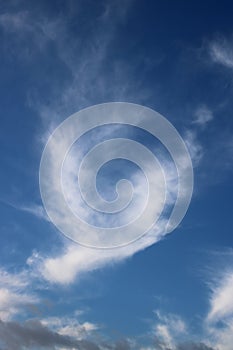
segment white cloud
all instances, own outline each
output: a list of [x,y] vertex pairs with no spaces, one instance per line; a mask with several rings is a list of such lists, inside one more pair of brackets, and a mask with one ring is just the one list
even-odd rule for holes
[[12,274],[1,268],[0,271],[0,320],[9,320],[16,315],[22,312],[26,305],[34,304],[38,302],[38,298],[33,294],[28,292],[27,289],[29,282],[27,274],[22,272],[18,274]]
[[155,314],[157,318],[157,322],[153,328],[153,332],[156,337],[160,343],[161,350],[162,349],[169,349],[174,350],[176,349],[176,345],[182,338],[187,332],[187,328],[185,323],[180,316],[172,314],[163,314],[159,311],[156,311]]
[[194,166],[198,166],[203,156],[204,150],[203,152],[203,148],[200,142],[198,141],[197,132],[193,130],[189,129],[190,130],[186,130],[186,131],[183,138],[188,149]]
[[47,280],[52,283],[69,284],[81,277],[83,273],[91,272],[104,267],[123,260],[130,257],[138,251],[144,249],[157,241],[159,238],[152,235],[145,236],[139,240],[125,247],[113,249],[103,250],[88,248],[73,244],[69,244],[62,253],[56,257],[49,257],[45,258],[37,254],[29,258],[29,261],[32,267],[37,271]]
[[[83,273],[93,271],[123,260],[131,256],[137,252],[155,243],[163,237],[165,231],[164,229],[168,219],[166,212],[159,220],[154,229],[138,240],[125,247],[105,250],[91,249],[67,242],[64,250],[58,256],[44,257],[40,253],[35,253],[28,259],[28,263],[35,268],[35,270],[40,272],[45,279],[53,283],[67,284],[72,283],[75,279],[80,277]],[[67,180],[69,196],[69,201],[75,204],[75,211],[83,216],[89,223],[90,214],[87,214],[77,196],[75,189],[77,185],[76,180],[76,170],[72,166],[81,160],[79,158],[80,154],[76,153],[79,159],[72,159],[71,165],[67,172],[75,175],[72,180]],[[168,206],[172,206],[176,199],[176,183],[177,175],[175,170],[168,161],[163,161],[164,172],[166,176],[167,198],[167,202]],[[188,138],[189,146],[192,150],[192,155],[195,162],[200,156],[200,147],[194,139],[192,135],[187,134],[186,141]],[[145,195],[144,184],[141,177],[137,174],[133,174],[135,182],[135,186],[134,190],[138,193],[141,202]],[[59,153],[63,144],[53,148],[53,153],[51,159],[51,164],[56,164]],[[154,202],[147,211],[147,218],[155,217],[157,208]],[[54,181],[59,181],[56,172],[51,172]],[[132,207],[134,213],[141,209],[141,205]],[[130,215],[123,218],[128,222],[133,218]],[[64,145],[66,145],[65,137],[63,136]],[[153,180],[157,182],[156,175]],[[72,225],[72,223],[67,222],[67,225]],[[105,189],[109,186],[105,183]],[[106,224],[108,219],[104,219]],[[161,198],[158,195],[157,200]]]
[[232,43],[223,38],[222,38],[215,41],[210,44],[210,55],[213,61],[231,69],[233,68],[233,47]]
[[45,326],[61,335],[65,336],[72,337],[78,340],[82,340],[90,336],[90,334],[99,329],[100,328],[99,326],[95,324],[90,322],[85,321],[87,322],[80,323],[76,318],[62,317],[51,317],[40,320],[42,321],[40,322]]
[[[153,244],[163,237],[164,227],[167,221],[166,214],[161,219],[155,230],[145,236],[127,247],[102,251],[86,248],[72,244],[68,244],[63,252],[61,252],[59,256],[43,257],[40,253],[37,257],[33,256],[29,259],[36,269],[40,271],[45,279],[57,283],[70,283],[85,272],[92,271],[102,267],[125,259]],[[84,217],[84,219],[89,219],[88,215],[85,211],[83,206],[79,200],[77,191],[74,190],[77,185],[77,164],[80,164],[80,157],[82,161],[82,146],[80,152],[75,151],[76,159],[67,157],[69,159],[68,168],[64,182],[68,188],[68,198],[70,203],[75,205],[75,213]],[[53,183],[58,183],[57,189],[60,185],[60,181],[55,170],[59,156],[67,146],[68,141],[66,139],[67,135],[63,135],[62,141],[52,147],[50,161],[51,170],[50,172],[51,178],[46,175],[45,180],[49,183],[45,186],[50,189]],[[170,205],[174,204],[176,197],[176,185],[177,175],[175,170],[168,160],[163,160],[163,167],[166,178],[167,190],[167,198]],[[192,158],[195,162],[199,161],[202,155],[202,149],[196,139],[194,134],[190,131],[185,135],[185,140],[190,150]],[[142,179],[138,174],[133,174],[136,181],[135,189],[142,201],[145,196],[145,192]],[[157,208],[155,200],[148,210],[148,218],[155,217]],[[98,143],[103,136],[101,130],[95,134]],[[75,227],[68,219],[65,225]],[[111,137],[111,132],[108,131],[108,137]],[[160,196],[156,196],[157,200],[161,200]],[[105,183],[105,188],[108,188],[108,183]],[[154,176],[154,182],[157,181],[156,176]],[[133,212],[137,211],[135,206]],[[85,143],[84,148],[88,146]],[[69,131],[73,133],[73,129]],[[59,212],[57,216],[59,220]]]
[[218,284],[217,285],[212,287],[211,306],[211,308],[208,316],[208,320],[212,322],[217,322],[215,321],[223,320],[229,316],[233,318],[233,271],[228,271],[230,272],[225,273]]
[[[127,246],[114,249],[101,250],[88,248],[67,242],[64,250],[58,256],[44,257],[40,253],[35,253],[28,259],[28,263],[35,268],[35,270],[40,272],[45,279],[53,283],[67,284],[72,283],[75,279],[79,277],[84,273],[96,270],[123,260],[131,256],[137,252],[155,243],[163,237],[165,232],[165,226],[167,222],[169,214],[165,213],[159,220],[153,229],[143,237]],[[67,180],[69,196],[69,202],[75,203],[75,212],[80,215],[80,212],[89,223],[90,214],[86,213],[80,201],[74,188],[77,187],[76,178],[77,171],[73,168],[73,164],[79,163],[79,154],[76,152],[78,156],[77,162],[73,158],[67,173],[75,174],[71,179]],[[177,175],[174,167],[167,161],[163,161],[164,172],[166,177],[167,197],[167,205],[172,206],[176,199],[176,183]],[[135,182],[135,191],[139,195],[140,204],[145,196],[144,181],[137,173],[133,175]],[[146,214],[148,219],[156,217],[157,208],[154,199],[151,205],[147,210]],[[51,159],[51,164],[56,164],[58,155],[61,150],[62,144],[53,148],[53,153]],[[135,219],[135,212],[140,212],[141,205],[137,205],[132,206]],[[52,171],[51,174],[53,181],[59,181],[57,173]],[[126,223],[132,221],[131,213],[124,216]],[[107,224],[109,219],[104,219],[104,223]],[[155,199],[161,200],[159,194]],[[108,188],[108,183],[105,182],[105,188]],[[72,225],[69,220],[66,225]],[[64,144],[66,144],[65,137],[63,137]],[[156,175],[153,181],[157,181]],[[191,145],[194,140],[190,140]],[[140,228],[143,232],[144,227]],[[46,177],[47,181],[50,179]]]
[[[195,349],[231,350],[232,350],[233,338],[233,270],[231,265],[227,271],[219,273],[216,270],[214,278],[208,285],[210,289],[210,295],[209,299],[210,309],[207,315],[202,320],[202,334],[191,334],[186,324],[180,316],[171,314],[164,314],[159,311],[155,312],[157,319],[152,328],[154,336],[158,339],[158,348],[162,350]],[[224,254],[228,266],[229,264],[229,255],[231,260],[233,256],[231,251],[228,255]]]
[[170,333],[169,327],[167,325],[163,324],[158,324],[156,327],[155,332],[156,336],[164,343],[163,348],[164,346],[164,349],[168,347],[170,349],[174,349],[174,343],[173,338]]
[[195,114],[195,118],[192,123],[198,125],[202,127],[205,127],[207,123],[208,123],[213,119],[213,115],[212,111],[207,107],[208,106],[202,105],[195,111],[194,116]]
[[207,336],[209,336],[210,341],[217,349],[222,350],[231,350],[233,342],[233,276],[232,259],[233,255],[231,251],[224,255],[225,265],[227,264],[229,266],[229,259],[231,263],[229,267],[215,277],[213,281],[209,284],[211,291],[209,303],[210,303],[210,309],[205,321]]
[[14,206],[18,209],[29,213],[35,216],[40,219],[42,219],[46,221],[50,221],[43,206],[34,204],[30,204],[32,205],[24,206]]
[[[59,256],[44,257],[40,254],[34,255],[27,261],[34,266],[37,271],[39,270],[45,279],[52,282],[68,284],[72,282],[82,274],[125,259],[153,244],[162,238],[166,231],[164,229],[168,219],[169,214],[165,213],[159,220],[154,230],[129,246],[123,248],[104,250],[90,249],[80,246],[68,243],[64,250]],[[87,140],[77,151],[75,148],[75,157],[66,157],[69,161],[62,166],[66,169],[64,182],[67,188],[69,204],[73,205],[76,214],[82,217],[89,223],[91,214],[86,212],[76,187],[78,187],[77,178],[78,166],[82,160],[83,154],[88,147],[88,142],[92,146],[92,140]],[[174,205],[176,199],[177,183],[177,175],[176,170],[169,160],[162,158],[162,165],[166,180],[166,197],[168,206]],[[49,190],[55,182],[58,189],[60,184],[60,180],[55,170],[59,156],[67,147],[67,139],[69,139],[69,135],[63,135],[62,142],[54,145],[51,150],[50,161],[51,170],[49,176],[44,177],[46,182],[46,186]],[[138,202],[127,213],[123,218],[127,223],[131,221],[142,208],[141,203],[145,202],[145,198],[147,194],[145,190],[145,179],[136,172],[131,174],[134,181],[134,190],[137,194],[139,198]],[[150,205],[147,209],[146,214],[147,221],[155,218],[158,210],[157,206],[163,202],[163,196],[159,194],[150,200]],[[151,186],[158,185],[158,179],[155,174],[153,167],[151,174],[146,174],[152,179]],[[104,133],[95,131],[95,138],[99,143],[106,135],[106,129]],[[75,227],[70,220],[66,220],[66,227],[72,227],[72,231]],[[189,144],[194,148],[194,140],[189,137]],[[109,224],[109,218],[104,218],[102,224]],[[58,203],[52,203],[55,212]],[[108,181],[105,181],[104,187],[108,189]],[[111,138],[111,133],[108,129],[107,137]],[[132,233],[129,228],[127,235]],[[56,215],[59,221],[59,211]],[[144,225],[140,232],[144,232]],[[111,222],[107,227],[112,227]],[[147,167],[151,170],[151,165]]]
[[39,219],[45,220],[46,221],[50,221],[50,220],[43,206],[41,205],[36,204],[32,203],[27,205],[13,203],[12,201],[1,199],[1,200],[3,203],[8,205],[17,210],[19,210],[31,214]]
[[6,271],[5,269],[1,268],[0,269],[0,280],[1,286],[3,286],[7,288],[22,288],[26,286],[27,286],[28,282],[27,279],[27,275],[24,273],[12,274]]

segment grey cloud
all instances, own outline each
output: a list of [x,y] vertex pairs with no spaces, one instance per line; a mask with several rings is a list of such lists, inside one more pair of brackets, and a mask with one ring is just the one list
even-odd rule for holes
[[[89,340],[85,339],[81,340],[77,340],[72,337],[62,335],[42,325],[40,321],[33,319],[34,320],[29,320],[24,323],[15,322],[6,322],[0,321],[0,350],[28,350],[39,349],[43,350],[48,349],[53,350],[62,348],[74,350],[136,350],[145,349],[145,347],[136,340],[132,341],[125,339],[119,340],[115,342],[111,341],[105,342],[98,336],[98,340]],[[203,343],[184,343],[177,345],[171,349],[157,339],[157,341],[153,340],[152,343],[148,349],[159,350],[217,350]],[[150,339],[146,339],[151,343]]]
[[120,340],[114,343],[110,344],[110,342],[108,343],[105,342],[101,344],[99,349],[102,350],[124,350],[139,349],[134,343],[134,347],[131,347],[130,342],[128,340],[124,339],[122,340]]
[[214,350],[214,348],[208,346],[203,343],[185,343],[181,345],[179,345],[177,346],[177,350]]
[[218,350],[210,346],[207,346],[205,343],[201,342],[190,342],[192,341],[181,343],[177,343],[176,345],[172,346],[172,348],[165,344],[165,342],[161,341],[162,340],[156,338],[151,348],[148,349],[153,350],[151,349],[156,350]]
[[42,325],[39,321],[35,320],[31,320],[22,324],[15,322],[6,322],[0,321],[0,346],[3,346],[3,350],[27,349],[31,349],[34,347],[39,347],[43,349],[55,349],[58,347],[66,347],[67,349],[94,350],[100,350],[99,346],[89,341],[85,340],[78,341],[70,337],[64,336],[57,333],[53,331]]
[[16,321],[8,322],[4,322],[0,320],[0,350],[16,350],[48,349],[53,350],[62,348],[76,350],[129,350],[134,349],[127,340],[122,340],[114,342],[109,341],[109,342],[89,340],[84,339],[82,340],[77,340],[72,337],[62,335],[42,325],[40,321],[33,319],[34,320],[29,320],[24,323],[14,322]]

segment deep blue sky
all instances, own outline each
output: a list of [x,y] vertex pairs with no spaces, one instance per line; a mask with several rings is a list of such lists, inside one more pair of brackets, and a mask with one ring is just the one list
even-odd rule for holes
[[[232,251],[233,137],[232,99],[233,93],[233,4],[229,1],[141,1],[137,0],[115,1],[0,1],[0,95],[1,117],[0,140],[1,144],[0,201],[1,216],[0,257],[0,349],[46,349],[47,345],[52,349],[92,349],[92,345],[99,349],[158,349],[182,350],[184,342],[194,342],[196,347],[186,344],[185,350],[200,349],[231,350],[233,342],[233,255]],[[48,219],[44,213],[39,190],[39,167],[41,155],[50,132],[71,114],[91,105],[112,101],[123,101],[145,105],[161,113],[175,126],[186,142],[192,156],[195,177],[193,197],[188,211],[180,227],[158,243],[121,255],[105,256],[72,243],[63,236]],[[138,131],[127,130],[127,135],[151,147],[153,139]],[[44,344],[34,339],[30,329],[39,330],[46,332]],[[11,333],[13,319],[16,325],[14,341],[2,332],[5,325]],[[201,347],[200,342],[206,343],[206,348]],[[61,334],[53,337],[55,331]]]

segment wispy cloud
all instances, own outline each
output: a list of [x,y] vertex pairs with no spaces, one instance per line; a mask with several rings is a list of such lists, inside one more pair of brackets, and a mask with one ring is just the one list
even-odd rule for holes
[[155,314],[157,318],[157,322],[153,330],[154,336],[156,337],[158,345],[159,345],[161,350],[164,349],[176,349],[177,347],[177,343],[179,343],[184,335],[186,335],[187,331],[187,327],[184,321],[178,315],[168,314],[163,314],[159,311],[156,311]]
[[[144,236],[127,246],[115,249],[101,250],[88,248],[73,244],[68,241],[65,247],[59,254],[43,257],[43,254],[37,253],[32,255],[28,260],[29,264],[47,280],[53,283],[69,284],[80,278],[85,273],[99,269],[117,262],[125,260],[137,252],[144,249],[162,239],[166,233],[165,227],[169,216],[169,210],[166,211],[158,221],[153,229]],[[77,165],[80,163],[79,154],[76,150],[75,154],[78,155],[78,159],[71,158],[68,164],[67,177],[64,184],[68,184],[68,197],[69,203],[74,204],[75,213],[82,216],[90,223],[90,215],[96,226],[98,223],[93,215],[85,212],[82,202],[80,202],[76,189],[77,185],[76,181]],[[162,164],[166,181],[166,192],[168,203],[166,209],[174,205],[176,199],[177,183],[177,175],[176,170],[169,160],[162,158]],[[51,179],[46,177],[47,187],[51,188],[52,184],[59,182],[56,171],[53,170],[52,164],[56,164],[59,154],[66,145],[66,138],[64,134],[62,143],[53,147],[51,158],[51,172],[52,182],[50,185]],[[144,178],[133,172],[131,175],[134,181],[134,191],[138,194],[140,204],[145,199],[146,195]],[[157,205],[153,199],[153,203],[147,209],[146,216],[147,220],[156,217],[157,210]],[[135,213],[141,210],[141,205],[136,205],[131,208],[134,215],[132,218],[130,213],[125,215],[126,224],[135,218]],[[153,179],[151,186],[155,185],[158,180],[153,171]],[[111,219],[104,218],[102,224],[112,224]],[[159,192],[156,197],[158,202],[163,200]],[[189,145],[194,148],[194,141],[190,137]],[[197,150],[193,149],[193,157],[197,158]],[[74,224],[71,221],[67,220],[66,227]],[[108,179],[104,183],[104,187],[108,189]],[[129,238],[132,233],[129,227],[127,234]],[[59,223],[59,211],[56,215]],[[56,212],[56,206],[52,209]],[[141,227],[142,233],[145,227]],[[97,140],[100,136],[101,135],[97,135]],[[185,188],[181,189],[185,192]]]
[[208,316],[208,320],[211,322],[215,322],[223,320],[228,317],[231,316],[233,317],[233,304],[232,300],[233,292],[233,271],[229,271],[224,273],[220,280],[217,284],[213,286],[211,300],[211,309]]
[[[141,71],[146,68],[147,64],[143,56],[137,55],[129,65],[112,54],[112,46],[118,35],[118,27],[125,22],[133,1],[131,0],[124,1],[124,4],[111,0],[102,4],[102,10],[97,17],[93,17],[84,24],[85,35],[79,28],[75,36],[70,25],[73,19],[70,13],[56,15],[55,19],[28,10],[17,12],[8,12],[1,15],[0,24],[4,29],[6,34],[6,47],[9,48],[10,54],[15,54],[16,59],[20,58],[19,51],[23,59],[33,60],[33,66],[41,72],[41,78],[45,80],[43,86],[36,84],[28,89],[28,104],[42,119],[47,130],[52,130],[57,122],[80,109],[101,102],[127,100],[141,103],[152,94],[145,87],[141,90],[140,79],[134,77],[138,74],[139,65]],[[47,73],[36,59],[37,54],[41,55],[51,62],[50,80],[47,79]],[[81,9],[77,6],[75,10],[75,21],[82,17]],[[12,53],[11,47],[15,46],[19,48]],[[59,75],[52,70],[59,67]]]
[[204,128],[212,119],[213,121],[213,113],[206,105],[202,105],[198,107],[194,114],[195,118],[192,123],[200,126]]
[[[129,246],[101,251],[97,249],[92,249],[73,244],[68,241],[62,252],[56,256],[46,257],[39,253],[33,254],[28,260],[29,264],[47,280],[53,283],[68,284],[73,282],[85,273],[122,261],[139,251],[155,243],[164,237],[166,223],[169,216],[169,209],[160,218],[154,229]],[[70,157],[68,163],[68,169],[65,173],[64,183],[68,186],[68,199],[69,203],[74,204],[75,212],[89,222],[94,220],[94,224],[98,223],[93,215],[86,212],[85,208],[79,198],[80,194],[76,190],[77,185],[76,180],[77,166],[82,158],[83,154],[79,152],[75,151],[76,158]],[[175,169],[171,162],[162,158],[162,164],[166,181],[166,196],[168,208],[174,205],[176,199],[177,183],[177,174]],[[135,217],[135,213],[140,212],[142,203],[146,196],[144,178],[137,173],[131,173],[134,184],[134,191],[138,194],[140,205],[136,205],[131,208],[134,215],[128,211],[124,218],[126,223],[130,221]],[[194,138],[193,134],[187,133],[185,139],[187,145],[190,150],[192,158],[195,163],[199,162],[202,155],[202,148]],[[57,163],[57,158],[62,150],[66,145],[66,138],[64,134],[62,142],[54,147],[51,156],[51,171],[52,182],[59,182],[57,174],[52,165]],[[151,222],[151,217],[154,218],[157,212],[157,207],[153,200],[153,204],[148,209],[147,217]],[[112,224],[111,219],[107,218],[103,218],[100,224]],[[49,183],[51,179],[46,178],[48,189],[53,185]],[[104,184],[106,190],[110,185],[107,179]],[[74,224],[67,219],[66,227]],[[163,201],[158,192],[157,201]],[[97,140],[101,141],[101,133],[97,135]],[[157,177],[154,175],[154,181],[158,182]],[[59,223],[59,211],[56,215]],[[129,228],[129,238],[131,233]],[[152,181],[151,185],[155,185]],[[110,138],[111,132],[108,136]],[[56,205],[54,209],[56,212]],[[144,228],[142,227],[142,233]]]
[[32,304],[38,303],[39,300],[38,297],[31,292],[28,291],[28,286],[30,283],[29,277],[26,272],[21,272],[17,274],[13,274],[9,272],[2,268],[0,270],[0,319],[5,320],[9,320],[19,314],[22,314],[29,305]]
[[32,204],[27,206],[22,206],[22,205],[15,207],[18,209],[29,213],[35,216],[40,219],[47,221],[50,221],[43,206],[41,205]]
[[213,271],[211,276],[209,275],[207,279],[207,286],[209,290],[209,297],[206,301],[209,305],[209,311],[206,316],[203,317],[200,324],[202,331],[198,334],[194,334],[190,332],[190,319],[187,324],[179,315],[175,315],[159,311],[155,311],[156,319],[152,321],[152,330],[153,334],[156,339],[156,349],[163,350],[231,350],[233,342],[233,286],[232,251],[227,251],[229,252],[220,254],[221,258],[224,258],[224,263],[225,269],[221,270],[221,259],[218,259],[218,268]]
[[[138,349],[150,350],[155,348],[161,350],[231,350],[232,340],[233,321],[232,298],[232,270],[228,268],[227,272],[221,274],[209,284],[211,288],[210,299],[210,310],[203,323],[203,332],[201,341],[194,341],[193,337],[198,340],[199,335],[190,335],[189,326],[180,316],[159,311],[155,311],[156,318],[153,322],[150,331],[146,335],[142,335],[133,339],[129,338],[118,342],[106,341],[99,326],[89,321],[79,321],[80,313],[76,313],[76,316],[47,316],[41,319],[34,319],[21,323],[10,320],[20,314],[22,318],[22,312],[27,305],[38,303],[39,299],[31,293],[25,291],[31,282],[31,274],[24,272],[14,275],[1,268],[0,309],[0,329],[1,341],[7,350],[15,349],[16,343],[19,349],[28,349],[35,345],[43,349],[61,347],[65,349],[110,349],[114,350],[121,349]],[[69,283],[77,273],[81,275],[83,271],[91,271],[104,264],[113,262],[112,252],[107,256],[108,251],[102,253],[102,261],[98,255],[100,251],[73,245],[73,252],[69,246],[70,251],[61,258],[43,260],[42,266],[48,273],[47,279],[51,282],[62,283]],[[116,249],[115,261],[133,253],[132,245],[131,252]],[[70,272],[74,271],[66,278],[66,271]],[[33,257],[29,263],[33,265]],[[142,345],[146,343],[152,345]]]
[[233,69],[233,46],[231,41],[229,41],[223,37],[219,38],[214,41],[210,43],[209,49],[210,55],[213,61],[222,65],[228,68]]
[[137,252],[147,247],[159,240],[151,234],[145,236],[141,239],[133,243],[128,246],[115,249],[102,250],[83,247],[76,244],[70,244],[58,255],[54,257],[45,257],[37,253],[32,255],[28,260],[31,267],[51,283],[65,284],[69,284],[80,278],[85,273],[93,271],[108,266],[126,259],[130,257]]
[[25,205],[17,203],[15,203],[11,201],[3,199],[0,199],[0,200],[2,203],[15,209],[18,210],[31,214],[39,219],[41,219],[45,221],[50,221],[44,208],[42,205],[40,205],[32,203],[29,205]]
[[203,156],[204,150],[202,145],[198,139],[198,135],[197,131],[190,128],[191,129],[187,129],[185,133],[183,138],[188,149],[193,163],[194,167],[197,167],[199,164]]
[[232,261],[233,255],[231,251],[226,254],[224,254],[226,262],[225,267],[223,271],[219,273],[217,272],[210,284],[211,291],[210,298],[210,309],[206,319],[207,332],[209,332],[209,336],[216,345],[218,349],[223,350],[229,350],[232,348],[233,340],[233,274]]
[[51,317],[43,319],[42,318],[41,322],[44,326],[48,327],[59,334],[66,336],[72,337],[78,340],[81,340],[89,337],[91,333],[95,332],[96,331],[100,329],[99,325],[92,323],[87,321],[82,323],[77,320],[77,318],[63,317]]
[[[60,253],[48,256],[34,252],[27,262],[32,269],[30,273],[11,273],[0,270],[0,336],[0,346],[10,350],[17,349],[45,348],[80,349],[147,349],[180,350],[211,350],[216,344],[219,350],[232,350],[233,318],[232,298],[233,290],[233,273],[231,268],[226,272],[211,286],[210,311],[206,318],[210,341],[180,344],[179,338],[188,333],[187,326],[180,316],[156,312],[157,322],[153,330],[157,338],[156,344],[146,347],[128,339],[116,344],[111,343],[101,344],[87,339],[90,334],[98,329],[98,325],[87,321],[80,323],[75,319],[62,317],[48,317],[41,320],[30,320],[24,323],[10,321],[16,316],[22,315],[26,305],[38,303],[38,297],[29,291],[29,283],[33,283],[30,274],[36,271],[36,278],[42,277],[51,283],[70,284],[80,278],[84,274],[124,260],[153,244],[163,237],[163,235],[151,233],[127,247],[103,251],[83,247],[67,242]],[[134,73],[140,62],[135,60],[127,66],[111,56],[111,48],[119,22],[125,20],[131,1],[124,1],[124,6],[119,1],[108,1],[102,12],[86,30],[89,41],[71,37],[67,21],[61,16],[51,20],[43,16],[35,17],[34,13],[27,11],[5,13],[0,15],[0,25],[7,35],[6,46],[9,53],[20,59],[31,61],[37,67],[35,57],[38,53],[50,57],[52,62],[50,66],[52,71],[54,59],[58,64],[59,72],[64,71],[58,79],[48,79],[47,86],[39,91],[34,83],[27,92],[28,104],[36,111],[43,121],[46,131],[42,131],[42,144],[60,120],[83,107],[108,100],[129,100],[141,103],[151,94],[140,88],[140,79]],[[233,51],[231,42],[224,39],[212,42],[209,48],[210,55],[213,61],[230,69],[233,69]],[[191,128],[185,135],[185,141],[190,151],[194,163],[198,166],[205,150],[198,139],[198,133]],[[192,126],[203,128],[213,119],[213,112],[203,104],[195,111]],[[43,220],[48,220],[43,208],[37,205],[18,206],[19,209],[32,214]],[[141,178],[135,175],[137,181],[136,188],[141,195],[143,191]],[[170,183],[174,185],[174,175],[169,163],[167,165]],[[169,195],[173,200],[173,191]],[[47,70],[41,80],[47,75]],[[78,210],[83,210],[79,205]],[[56,153],[53,160],[56,161]]]

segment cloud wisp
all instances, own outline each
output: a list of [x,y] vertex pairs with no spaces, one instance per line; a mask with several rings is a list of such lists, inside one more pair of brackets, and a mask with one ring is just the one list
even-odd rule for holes
[[217,344],[217,348],[221,350],[229,350],[232,348],[233,340],[233,270],[232,265],[233,255],[232,250],[226,254],[222,254],[227,262],[227,266],[225,270],[215,276],[214,277],[213,281],[209,284],[211,292],[210,295],[210,309],[205,321],[207,329],[207,331],[215,344]]
[[210,56],[214,62],[226,67],[227,68],[233,69],[233,49],[231,44],[228,40],[223,37],[222,37],[210,43],[209,50]]
[[200,127],[205,128],[208,123],[213,120],[214,116],[213,117],[213,112],[205,105],[200,105],[195,112],[195,119],[193,120],[193,124],[195,124]]
[[30,284],[30,280],[26,272],[14,273],[10,273],[1,267],[0,272],[0,319],[5,320],[9,320],[16,316],[25,312],[25,309],[31,305],[37,304],[39,300],[37,296],[32,293],[28,291],[28,285]]

